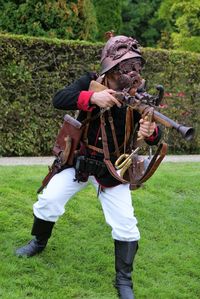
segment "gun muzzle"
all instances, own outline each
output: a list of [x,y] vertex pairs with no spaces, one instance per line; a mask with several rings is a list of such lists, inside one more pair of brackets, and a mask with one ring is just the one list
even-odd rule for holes
[[154,120],[161,123],[162,124],[167,127],[176,129],[182,136],[185,140],[190,141],[193,139],[195,133],[195,129],[192,127],[187,127],[183,125],[176,122],[157,111],[155,109],[154,111]]
[[176,130],[179,132],[180,132],[184,139],[186,139],[188,141],[192,140],[194,136],[195,132],[194,128],[192,127],[187,127],[182,125],[178,125],[180,126],[177,126]]

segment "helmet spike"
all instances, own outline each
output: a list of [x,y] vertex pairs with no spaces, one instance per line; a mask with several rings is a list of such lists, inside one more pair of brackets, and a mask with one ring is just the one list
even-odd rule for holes
[[113,30],[105,32],[105,38],[107,42],[110,38],[115,36],[115,32],[116,31]]

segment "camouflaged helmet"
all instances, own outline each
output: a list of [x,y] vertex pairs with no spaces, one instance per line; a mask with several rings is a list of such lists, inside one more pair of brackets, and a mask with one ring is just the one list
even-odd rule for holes
[[143,65],[145,61],[141,54],[137,40],[133,39],[133,38],[121,35],[118,36],[110,37],[102,51],[101,60],[101,64],[100,75],[104,74],[115,66],[120,62],[126,60],[130,58],[141,58]]

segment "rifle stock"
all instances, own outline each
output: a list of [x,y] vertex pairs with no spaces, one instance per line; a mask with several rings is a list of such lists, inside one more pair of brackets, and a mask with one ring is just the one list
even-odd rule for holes
[[[153,113],[152,120],[165,126],[166,127],[176,129],[182,136],[182,137],[188,141],[192,140],[194,136],[195,131],[194,128],[185,126],[181,124],[177,123],[171,119],[154,109],[153,108]],[[141,100],[137,100],[135,104],[130,104],[125,102],[122,98],[122,93],[120,92],[118,98],[117,92],[115,96],[121,103],[122,103],[128,106],[137,111],[142,115],[148,114],[148,110],[151,108],[152,110],[152,106],[145,104],[143,104]],[[107,89],[107,87],[101,84],[96,81],[92,80],[90,84],[89,90],[91,90],[97,92]]]

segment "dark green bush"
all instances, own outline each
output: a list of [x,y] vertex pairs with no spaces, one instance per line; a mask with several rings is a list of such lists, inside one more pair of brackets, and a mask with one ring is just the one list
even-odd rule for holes
[[[83,42],[56,40],[18,36],[0,35],[0,42],[0,120],[0,156],[47,155],[51,155],[51,150],[60,125],[61,125],[65,112],[59,111],[53,108],[51,101],[53,94],[60,88],[68,84],[81,75],[90,70],[98,71],[99,61],[102,44],[95,44]],[[163,108],[161,112],[182,123],[194,126],[198,133],[199,127],[199,120],[198,116],[200,112],[199,98],[200,90],[199,81],[200,56],[196,54],[157,50],[148,49],[144,49],[144,55],[147,61],[146,67],[144,71],[144,77],[148,79],[149,87],[153,87],[157,84],[162,83],[165,87],[167,93],[171,93],[172,97],[165,97],[169,108]],[[175,153],[199,153],[200,143],[200,138],[196,134],[196,138],[190,143],[183,141],[179,134],[170,130],[166,130],[165,139],[169,141],[171,152]],[[148,91],[154,92],[154,88]]]

